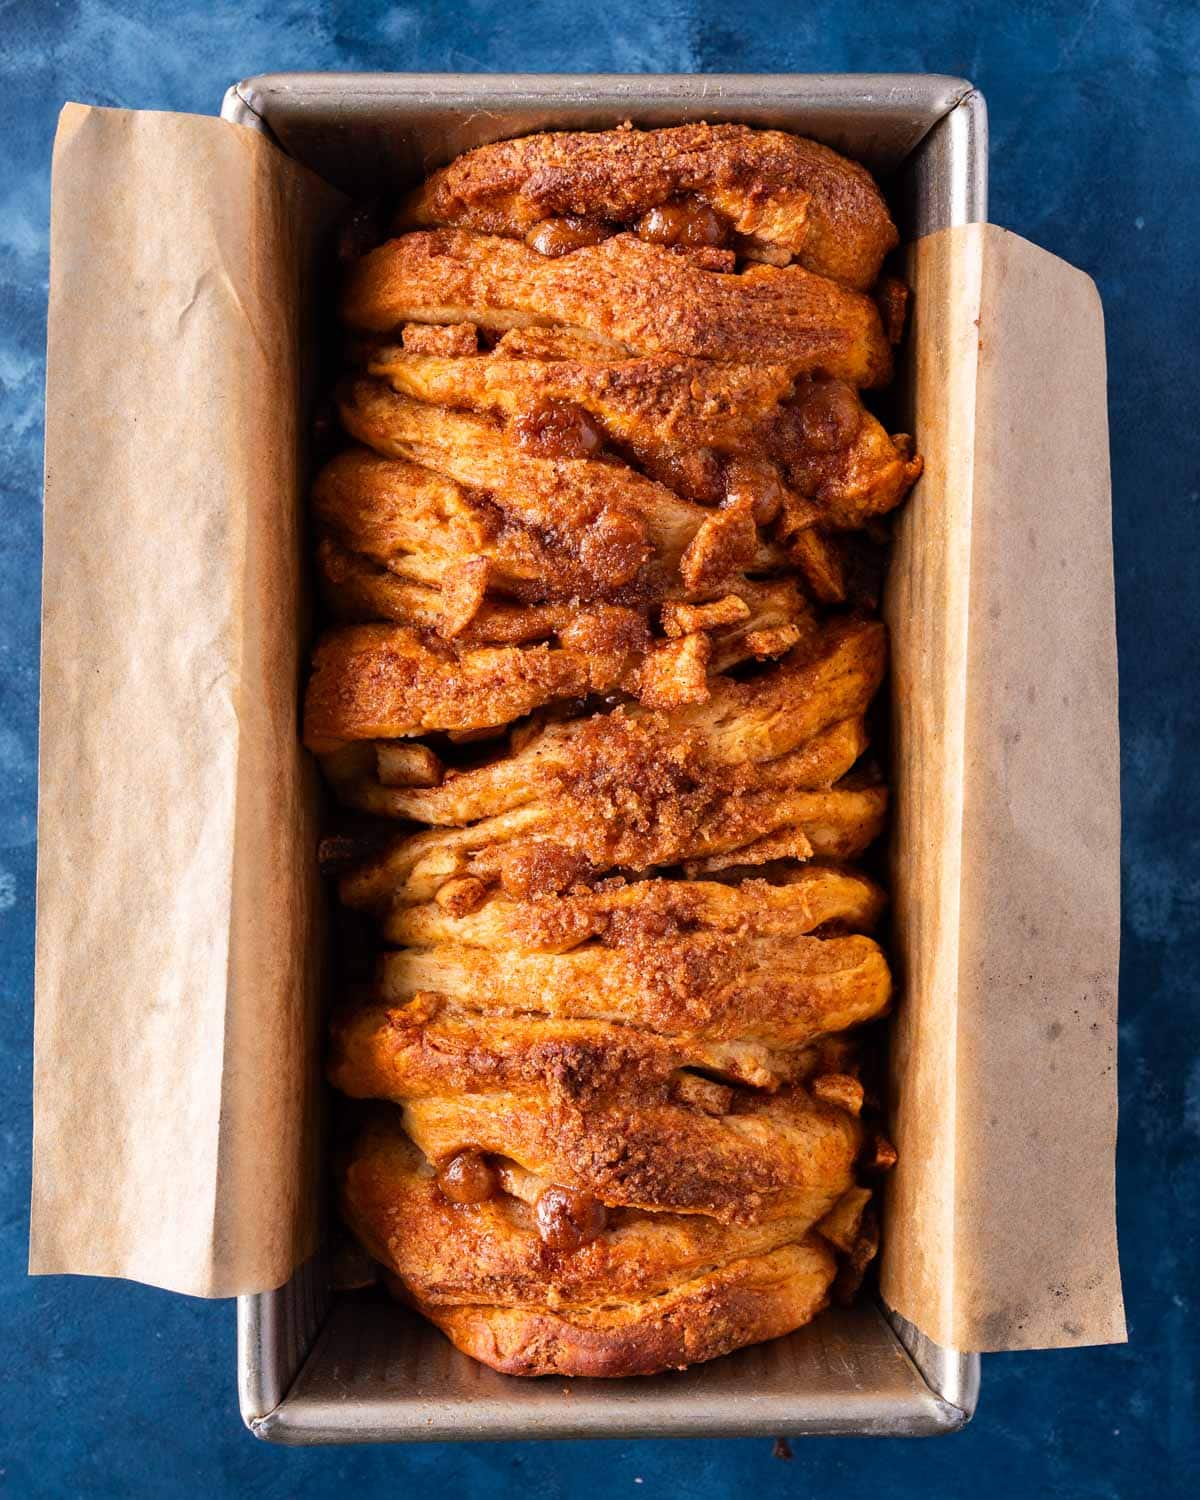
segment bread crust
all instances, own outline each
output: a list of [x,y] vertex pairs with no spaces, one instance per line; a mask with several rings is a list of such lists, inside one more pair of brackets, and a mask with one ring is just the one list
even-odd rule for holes
[[527,1203],[506,1194],[479,1205],[452,1205],[444,1198],[418,1152],[393,1123],[380,1122],[362,1134],[342,1175],[342,1209],[364,1244],[389,1271],[389,1288],[436,1323],[461,1350],[505,1373],[615,1376],[648,1373],[712,1358],[748,1342],[777,1336],[807,1321],[824,1306],[838,1265],[830,1243],[813,1233],[804,1217],[730,1228],[700,1215],[647,1214],[632,1210],[612,1214],[603,1234],[571,1254],[551,1251],[539,1239]]
[[454,225],[486,233],[524,235],[537,223],[557,215],[581,215],[628,223],[650,208],[683,194],[723,210],[737,230],[754,242],[780,251],[809,270],[863,290],[876,280],[883,258],[897,244],[897,233],[876,185],[863,168],[818,143],[778,131],[699,123],[663,129],[548,133],[476,148],[434,175],[405,202],[398,219],[401,226]]
[[825,1308],[837,1265],[830,1250],[810,1242],[730,1267],[676,1287],[649,1305],[632,1305],[617,1313],[586,1315],[497,1306],[447,1307],[410,1299],[463,1352],[505,1374],[524,1376],[554,1375],[608,1378],[649,1374],[711,1360],[743,1346],[781,1336],[805,1324]]
[[342,1212],[392,1288],[472,1356],[508,1374],[617,1377],[685,1366],[800,1327],[860,1276],[875,1247],[867,1171],[889,1160],[855,1030],[887,1013],[893,982],[877,931],[884,893],[851,863],[883,829],[888,797],[869,747],[888,643],[875,611],[885,520],[922,472],[908,435],[888,433],[859,393],[888,380],[904,316],[904,287],[874,283],[896,232],[870,175],[823,147],[776,131],[698,124],[663,130],[549,134],[483,147],[436,173],[399,207],[392,238],[347,267],[340,302],[347,368],[333,399],[352,446],[321,469],[312,495],[321,593],[334,622],[316,644],[303,729],[348,820],[324,851],[344,904],[371,922],[383,951],[356,967],[334,1014],[328,1074],[367,1122],[338,1166]]
[[623,233],[553,261],[515,240],[454,229],[410,232],[365,255],[348,276],[341,303],[342,318],[353,328],[375,335],[392,333],[406,323],[469,323],[493,331],[534,326],[580,332],[615,354],[665,354],[723,362],[784,362],[865,388],[886,384],[892,373],[891,348],[875,303],[867,296],[797,266],[752,265],[734,274],[708,270],[665,247]]

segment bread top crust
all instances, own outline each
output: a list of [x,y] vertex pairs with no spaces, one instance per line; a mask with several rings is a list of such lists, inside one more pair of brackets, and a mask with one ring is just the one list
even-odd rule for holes
[[478,147],[431,176],[405,203],[397,220],[403,227],[453,225],[494,234],[524,235],[539,222],[555,216],[579,215],[626,223],[673,197],[693,198],[720,211],[750,246],[780,252],[807,269],[860,289],[870,287],[898,237],[881,194],[866,169],[816,142],[784,132],[727,124],[698,123],[662,129],[547,133]]

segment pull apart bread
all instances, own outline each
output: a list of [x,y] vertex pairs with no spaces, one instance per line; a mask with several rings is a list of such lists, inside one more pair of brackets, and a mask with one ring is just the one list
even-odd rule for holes
[[347,367],[335,397],[350,444],[317,475],[313,497],[319,576],[332,624],[316,645],[304,730],[353,831],[326,841],[344,905],[367,914],[381,940],[372,978],[345,993],[335,1015],[330,1075],[365,1121],[338,1168],[344,1215],[393,1288],[474,1358],[507,1373],[618,1376],[681,1367],[794,1329],[858,1285],[876,1246],[871,1180],[895,1155],[876,1127],[852,1030],[887,1011],[892,979],[874,932],[885,895],[853,862],[882,831],[887,793],[869,756],[869,708],[886,671],[886,644],[863,561],[922,468],[907,435],[889,435],[859,394],[888,380],[906,291],[879,271],[897,235],[870,175],[824,147],[778,131],[706,126],[545,135],[479,148],[436,173],[397,207],[393,236],[349,265],[341,298]]

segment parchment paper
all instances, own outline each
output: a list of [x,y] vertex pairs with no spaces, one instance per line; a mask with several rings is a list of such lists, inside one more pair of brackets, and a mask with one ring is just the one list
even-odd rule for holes
[[314,989],[314,790],[295,733],[300,665],[298,447],[300,314],[314,299],[307,281],[314,239],[334,195],[254,134],[214,119],[66,106],[55,142],[48,356],[35,1064],[35,1138],[30,1270],[125,1276],[200,1295],[225,1295],[280,1284],[311,1245],[315,1216],[310,1183],[311,1006]]
[[890,1186],[882,1286],[888,1302],[938,1342],[971,1351],[1108,1343],[1125,1337],[1115,1230],[1116,1012],[1119,927],[1119,766],[1103,320],[1095,286],[1080,271],[994,226],[972,226],[933,235],[912,247],[909,269],[915,306],[907,384],[928,469],[901,521],[887,610],[893,637],[895,945],[904,986],[893,1032],[892,1077],[899,1163]]
[[[49,350],[32,1270],[122,1275],[209,1296],[280,1284],[312,1243],[310,1085],[315,1073],[315,788],[298,747],[300,472],[297,437],[303,316],[315,298],[308,271],[334,196],[256,135],[216,120],[67,107],[56,143]],[[900,1163],[890,1187],[882,1275],[889,1303],[941,1343],[984,1349],[1108,1341],[1123,1335],[1112,1203],[1118,849],[1116,699],[1102,329],[1094,289],[1080,273],[1000,231],[979,226],[932,236],[912,249],[915,314],[907,386],[927,473],[902,519],[889,593],[895,711],[895,951],[904,989],[894,1031],[893,1094]]]

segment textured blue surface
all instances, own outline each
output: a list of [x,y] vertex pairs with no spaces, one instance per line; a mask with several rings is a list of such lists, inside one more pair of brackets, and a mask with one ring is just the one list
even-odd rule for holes
[[[0,1488],[16,1496],[283,1496],[392,1490],[513,1496],[790,1494],[1097,1497],[1193,1494],[1197,1483],[1197,1284],[1200,1076],[1194,957],[1200,899],[1195,642],[1200,445],[1195,418],[1200,200],[1200,14],[1193,4],[1143,0],[944,0],[793,7],[778,0],[564,0],[554,4],[436,3],[409,5],[107,0],[0,0],[0,482],[6,538],[0,557],[0,1162]],[[903,69],[966,75],[986,92],[992,116],[992,218],[1082,266],[1098,279],[1108,315],[1125,805],[1119,1210],[1131,1340],[1126,1348],[987,1357],[980,1414],[965,1434],[933,1443],[813,1440],[781,1463],[766,1442],[631,1443],[283,1451],[254,1443],[235,1412],[233,1310],[124,1284],[26,1278],[42,391],[50,143],[64,99],[214,113],[228,82],[259,71],[291,69],[786,71]]]

